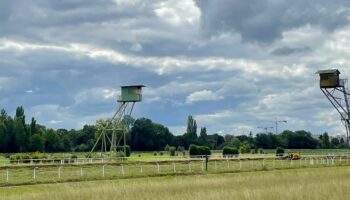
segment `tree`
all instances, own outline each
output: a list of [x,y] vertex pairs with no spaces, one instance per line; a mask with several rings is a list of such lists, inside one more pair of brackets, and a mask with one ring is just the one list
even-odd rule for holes
[[234,147],[238,149],[240,144],[240,140],[236,137],[233,135],[225,135],[225,144],[223,145],[230,147]]
[[20,152],[24,152],[28,151],[29,137],[28,137],[26,128],[25,119],[24,110],[22,106],[18,106],[16,110],[16,114],[14,122],[15,139],[17,147],[16,145],[16,151]]
[[240,152],[243,153],[249,153],[251,148],[251,147],[248,141],[243,141],[245,142],[241,142],[240,147]]
[[169,130],[169,129],[162,125],[154,123],[149,119],[143,118],[136,120],[131,130],[131,148],[134,150],[138,151],[142,151],[163,150],[166,144],[173,146],[175,141],[174,137]]
[[202,127],[200,131],[200,135],[198,139],[198,141],[199,145],[206,146],[210,146],[210,142],[209,144],[208,139],[207,131],[205,127]]
[[269,138],[267,134],[262,133],[258,133],[260,134],[257,134],[255,139],[256,147],[259,148],[270,149],[272,145],[271,144],[270,138]]
[[340,146],[340,142],[338,138],[334,137],[331,139],[331,144],[332,148],[338,148]]
[[188,117],[187,126],[187,130],[186,134],[187,134],[189,139],[194,140],[196,140],[198,136],[197,135],[197,126],[196,119],[195,121],[191,115],[189,116]]
[[329,149],[330,147],[330,142],[329,137],[327,132],[323,133],[320,137],[321,143],[321,147],[324,149]]
[[7,134],[7,130],[4,122],[0,121],[0,146],[1,152],[6,152],[8,146],[8,142],[7,138],[8,138]]
[[45,148],[45,139],[39,134],[35,134],[31,137],[30,150],[32,152],[44,152]]

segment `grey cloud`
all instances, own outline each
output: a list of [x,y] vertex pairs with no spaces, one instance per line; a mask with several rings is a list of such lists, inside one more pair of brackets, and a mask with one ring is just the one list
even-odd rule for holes
[[283,56],[287,56],[292,54],[303,53],[310,52],[312,49],[309,47],[299,47],[301,48],[295,47],[282,47],[274,49],[271,53],[272,55]]
[[224,0],[220,1],[202,0],[198,0],[197,4],[202,13],[201,20],[203,30],[209,35],[219,34],[223,32],[235,32],[239,33],[244,41],[253,41],[269,43],[281,38],[284,31],[308,25],[312,25],[321,27],[325,30],[332,31],[349,23],[349,8],[350,2],[345,0],[328,1],[328,0],[307,1],[301,0],[290,1],[286,0],[248,0],[244,1],[236,0]]

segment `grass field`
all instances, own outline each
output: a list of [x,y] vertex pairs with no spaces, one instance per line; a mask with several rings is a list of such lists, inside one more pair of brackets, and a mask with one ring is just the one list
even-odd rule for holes
[[171,176],[151,178],[123,179],[112,181],[103,181],[46,185],[26,186],[7,188],[0,188],[0,199],[13,200],[24,199],[33,200],[59,200],[63,199],[68,200],[83,200],[98,199],[102,200],[125,199],[232,199],[249,200],[253,199],[272,200],[312,199],[323,200],[335,199],[340,200],[344,199],[349,199],[350,191],[347,186],[350,184],[350,167],[335,167],[311,169],[295,169],[271,171],[247,172],[228,174],[191,175],[187,176]]
[[80,164],[60,165],[55,165],[39,166],[41,165],[2,167],[0,169],[0,186],[22,185],[48,183],[68,182],[77,181],[85,181],[115,179],[136,178],[148,176],[155,176],[178,175],[189,174],[187,175],[212,173],[235,172],[259,171],[288,169],[293,168],[318,168],[323,167],[346,166],[350,164],[350,159],[344,158],[328,158],[324,157],[320,158],[293,160],[254,159],[256,160],[247,159],[241,160],[235,158],[231,159],[209,160],[208,167],[208,171],[205,170],[205,164],[204,160],[178,161],[134,163],[130,163],[90,164],[78,165]]

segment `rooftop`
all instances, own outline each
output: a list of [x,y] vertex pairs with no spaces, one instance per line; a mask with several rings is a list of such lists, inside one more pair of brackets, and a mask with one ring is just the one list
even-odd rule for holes
[[324,70],[320,70],[315,73],[320,74],[336,74],[334,73],[340,74],[340,71],[337,69],[326,69]]

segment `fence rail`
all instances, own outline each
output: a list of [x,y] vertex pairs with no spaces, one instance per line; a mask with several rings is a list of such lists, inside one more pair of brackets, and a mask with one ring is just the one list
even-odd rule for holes
[[128,162],[124,160],[119,160],[119,162],[104,162],[83,164],[79,163],[65,164],[57,163],[54,165],[44,165],[36,164],[25,166],[6,166],[0,168],[0,186],[19,185],[27,184],[48,183],[75,181],[95,180],[106,179],[114,179],[130,177],[153,176],[165,175],[186,174],[234,172],[269,170],[296,168],[321,167],[338,166],[349,166],[349,156],[325,156],[321,157],[317,157],[304,157],[298,160],[271,158],[241,159],[242,158],[216,158],[207,160],[200,158],[196,158],[179,161],[145,162]]

